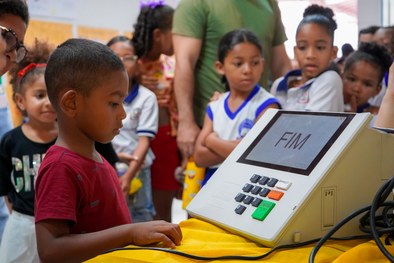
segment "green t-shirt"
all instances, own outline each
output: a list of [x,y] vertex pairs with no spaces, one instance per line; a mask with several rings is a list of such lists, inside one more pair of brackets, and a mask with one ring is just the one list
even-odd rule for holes
[[265,69],[260,82],[260,86],[267,87],[268,78],[270,73],[269,68],[272,52],[272,47],[282,44],[287,40],[282,22],[278,5],[276,0],[181,0],[175,11],[172,30],[174,34],[191,37],[203,40],[200,56],[196,66],[195,73],[196,80],[194,94],[194,110],[197,122],[201,127],[203,120],[206,106],[214,91],[219,91],[223,92],[225,88],[220,81],[220,77],[216,72],[214,64],[217,59],[217,55],[218,43],[223,35],[232,30],[240,28],[246,28],[256,33],[260,39],[263,47],[263,52],[265,60]]

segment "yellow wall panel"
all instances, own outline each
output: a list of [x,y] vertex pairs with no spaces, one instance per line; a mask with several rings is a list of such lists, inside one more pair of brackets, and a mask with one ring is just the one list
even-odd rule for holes
[[119,35],[119,31],[115,30],[107,29],[95,28],[83,26],[78,26],[77,30],[77,34],[79,38],[84,38],[94,40],[99,42],[105,44],[113,37]]
[[24,43],[26,45],[30,45],[34,44],[35,37],[41,41],[47,41],[49,44],[58,45],[62,43],[66,40],[73,37],[72,26],[71,24],[53,22],[49,22],[36,20],[31,20],[29,23],[28,30],[27,30]]

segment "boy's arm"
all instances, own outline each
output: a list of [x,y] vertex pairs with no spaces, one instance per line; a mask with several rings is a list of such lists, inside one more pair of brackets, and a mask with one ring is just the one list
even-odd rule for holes
[[164,221],[153,221],[142,223],[125,224],[104,230],[96,232],[84,234],[70,234],[70,229],[69,222],[65,220],[44,220],[36,223],[36,234],[38,253],[42,263],[53,262],[81,262],[94,257],[114,248],[121,247],[131,244],[138,245],[147,245],[161,242],[167,247],[173,248],[177,245],[179,245],[182,238],[182,234],[178,225],[169,223]]
[[[135,177],[137,173],[141,168],[143,164],[150,145],[150,137],[144,136],[140,136],[138,142],[138,144],[132,155],[129,156],[128,160],[129,166],[127,170],[124,175],[119,178],[121,185],[122,190],[124,194],[128,193],[130,188],[130,184],[131,180]],[[121,157],[128,159],[127,158],[124,154],[118,157],[122,158]]]
[[201,167],[207,167],[221,163],[224,159],[205,145],[206,138],[209,134],[213,132],[213,124],[211,120],[206,113],[205,117],[203,127],[197,138],[195,146],[194,156],[194,160],[197,165]]

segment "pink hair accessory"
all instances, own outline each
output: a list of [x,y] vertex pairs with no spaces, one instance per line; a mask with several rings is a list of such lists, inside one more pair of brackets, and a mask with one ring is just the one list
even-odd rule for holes
[[46,67],[48,65],[45,63],[31,63],[29,64],[25,67],[19,71],[18,71],[17,75],[21,78],[22,78],[30,71],[36,68]]

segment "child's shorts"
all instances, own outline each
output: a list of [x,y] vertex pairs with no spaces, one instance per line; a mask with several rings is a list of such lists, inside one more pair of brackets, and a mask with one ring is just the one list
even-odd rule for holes
[[37,250],[35,230],[35,224],[34,217],[27,215],[14,211],[13,210],[9,217],[5,227],[0,248],[0,263],[13,262],[36,263],[40,262],[39,259]]

